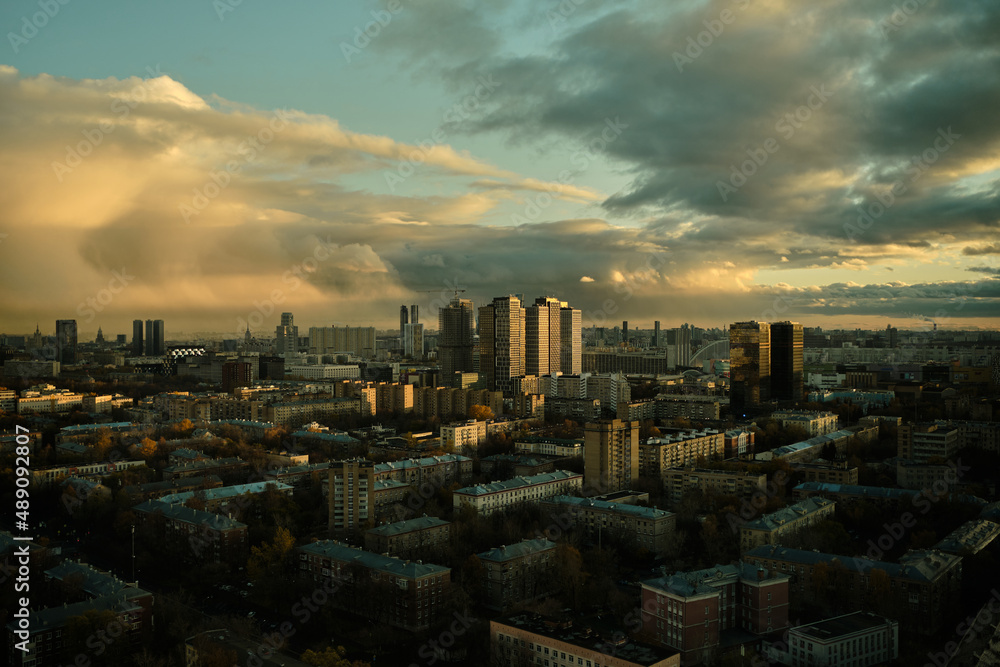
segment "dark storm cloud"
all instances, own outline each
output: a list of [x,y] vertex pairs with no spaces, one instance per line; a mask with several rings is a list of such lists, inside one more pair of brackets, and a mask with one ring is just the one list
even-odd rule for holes
[[[524,50],[519,56],[490,39],[477,51],[449,50],[448,40],[436,45],[417,9],[409,41],[394,46],[436,53],[445,75],[463,78],[489,72],[504,82],[487,108],[460,126],[466,133],[499,132],[512,144],[527,147],[559,135],[584,143],[599,133],[606,118],[619,118],[629,126],[619,139],[604,146],[605,155],[632,176],[629,186],[604,201],[608,213],[618,216],[672,210],[707,216],[690,241],[731,235],[735,221],[759,221],[762,228],[812,235],[817,243],[901,244],[986,239],[997,232],[1000,211],[995,186],[984,192],[962,187],[960,178],[995,168],[1000,132],[995,110],[1000,106],[1000,55],[994,36],[1000,32],[1000,4],[985,1],[929,2],[906,14],[895,2],[766,3],[718,1],[685,6],[646,2],[602,6],[604,11],[569,15],[548,48]],[[719,182],[732,186],[731,174],[755,155],[767,158],[743,184],[720,193]],[[861,234],[850,233],[871,205],[892,201]],[[546,25],[552,6],[532,4],[536,28]],[[459,11],[455,14],[472,33],[484,16],[473,19]],[[707,34],[705,21],[722,30],[718,35]],[[778,150],[761,152],[770,138]],[[730,11],[728,25],[715,22]]]

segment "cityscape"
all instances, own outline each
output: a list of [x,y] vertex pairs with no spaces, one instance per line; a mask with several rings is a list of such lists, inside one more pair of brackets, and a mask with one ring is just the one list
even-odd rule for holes
[[0,7],[7,42],[0,63],[0,461],[0,664],[21,667],[1000,667],[1000,95],[999,4],[974,0],[830,0],[800,4],[778,0],[475,2],[469,0],[266,3],[225,0],[150,3],[13,0]]

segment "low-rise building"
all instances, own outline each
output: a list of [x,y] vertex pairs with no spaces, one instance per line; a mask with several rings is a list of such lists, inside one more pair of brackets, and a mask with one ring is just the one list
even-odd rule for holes
[[583,457],[584,451],[584,439],[561,439],[542,437],[526,437],[515,440],[515,450],[522,453],[538,454],[546,456],[565,457]]
[[793,471],[799,473],[806,482],[817,482],[839,484],[857,484],[859,480],[859,468],[855,467],[850,467],[846,461],[830,462],[819,459],[811,463],[794,462],[790,464]]
[[691,468],[664,469],[661,474],[667,498],[673,502],[679,502],[685,494],[694,491],[724,495],[751,496],[757,492],[766,492],[767,478],[766,474],[754,474],[749,472],[706,469],[690,467]]
[[455,454],[442,455],[382,463],[374,465],[374,475],[376,480],[396,480],[417,486],[427,483],[439,486],[445,486],[455,482],[461,483],[471,476],[473,471],[473,462],[471,458]]
[[962,556],[976,554],[990,545],[1000,534],[1000,524],[984,519],[975,519],[966,522],[954,530],[936,544],[933,548],[940,551]]
[[[962,572],[961,557],[935,550],[909,551],[897,564],[769,545],[754,548],[743,555],[744,561],[766,568],[769,572],[787,573],[790,578],[790,594],[793,603],[825,601],[834,604],[841,610],[857,609],[865,604],[881,608],[882,613],[899,621],[908,632],[933,634],[944,628],[950,613],[958,606]],[[885,575],[875,576],[879,570]]]
[[555,564],[556,543],[543,538],[537,538],[495,548],[477,555],[483,567],[482,587],[486,606],[494,610],[505,611],[548,595],[553,591]]
[[834,516],[836,504],[824,498],[817,497],[802,500],[794,504],[743,524],[740,528],[740,550],[744,552],[765,544],[778,544],[782,540],[808,527]]
[[162,470],[164,480],[168,480],[191,477],[201,477],[207,475],[216,475],[223,476],[249,470],[249,463],[238,457],[228,457],[219,459],[205,458],[197,459],[166,466]]
[[849,665],[856,667],[870,667],[887,664],[897,659],[899,648],[898,635],[899,623],[869,612],[857,611],[852,613],[804,625],[794,627],[789,630],[787,641],[776,643],[765,642],[764,653],[771,661],[795,667]]
[[133,507],[140,533],[152,546],[163,549],[157,553],[169,554],[188,562],[225,564],[240,568],[244,567],[249,553],[247,525],[223,515],[197,510],[181,505],[149,500]]
[[804,411],[785,410],[772,412],[771,417],[780,423],[783,428],[788,428],[794,426],[801,428],[811,437],[828,434],[838,430],[838,419],[837,414],[830,412]]
[[741,459],[748,458],[753,458],[755,447],[755,433],[751,430],[739,428],[724,432],[724,458],[728,459],[737,458]]
[[665,510],[597,499],[563,495],[559,495],[541,503],[543,510],[548,512],[557,526],[564,527],[572,526],[583,531],[590,540],[599,540],[601,535],[634,541],[634,546],[661,556],[668,548],[674,537],[676,515]]
[[169,494],[202,489],[215,488],[222,486],[222,481],[217,475],[208,475],[200,477],[192,477],[178,478],[124,487],[120,493],[127,493],[131,501],[136,503]]
[[240,509],[245,502],[240,499],[244,496],[264,493],[268,489],[291,497],[292,489],[290,485],[279,482],[266,481],[239,485],[225,486],[209,489],[176,493],[163,496],[157,500],[168,504],[183,505],[193,498],[197,498],[203,501],[205,505],[205,511],[215,513],[225,512]]
[[527,477],[518,477],[510,480],[461,488],[453,492],[453,501],[455,509],[465,506],[472,507],[484,516],[527,503],[536,503],[550,497],[577,492],[582,488],[583,475],[563,470],[558,470],[553,472]]
[[570,665],[588,667],[681,667],[681,656],[678,652],[643,643],[629,636],[623,628],[614,626],[606,620],[595,617],[576,619],[565,618],[548,619],[529,614],[522,614],[490,621],[490,635],[492,664],[514,667],[533,667],[539,664],[566,667]]
[[482,474],[487,475],[494,479],[500,479],[518,476],[529,476],[554,471],[556,459],[537,458],[532,456],[513,454],[497,454],[481,458],[480,462]]
[[642,633],[650,642],[680,651],[684,665],[708,664],[717,657],[721,646],[730,643],[726,636],[743,635],[743,641],[755,641],[759,636],[784,629],[788,625],[789,601],[789,576],[778,573],[768,573],[755,565],[740,561],[734,565],[721,565],[698,571],[682,572],[641,582]]
[[407,559],[423,558],[443,553],[449,544],[451,523],[435,517],[422,517],[385,524],[368,530],[365,534],[365,549],[371,552]]
[[472,419],[460,424],[441,425],[441,441],[443,447],[460,450],[464,448],[477,448],[486,443],[487,433],[487,422]]
[[315,542],[298,548],[301,578],[313,585],[322,586],[332,605],[373,621],[415,632],[425,630],[437,621],[446,605],[451,583],[451,569],[446,567],[417,561],[406,561],[373,553],[329,540]]
[[139,460],[114,461],[68,466],[52,466],[32,469],[32,483],[42,486],[47,486],[69,476],[82,477],[104,477],[125,469],[146,466],[146,462]]
[[[87,564],[73,561],[64,562],[44,573],[51,585],[61,588],[67,600],[62,605],[30,611],[27,621],[27,630],[20,628],[17,618],[7,624],[9,664],[21,667],[47,667],[65,664],[65,655],[96,655],[96,647],[101,647],[104,658],[123,664],[131,653],[151,636],[153,620],[153,594],[120,580]],[[88,612],[110,612],[111,617],[107,625],[103,627],[102,640],[92,634],[84,636],[69,627],[81,620]],[[28,651],[20,651],[17,644],[23,640]],[[24,641],[18,632],[26,632],[30,635]]]

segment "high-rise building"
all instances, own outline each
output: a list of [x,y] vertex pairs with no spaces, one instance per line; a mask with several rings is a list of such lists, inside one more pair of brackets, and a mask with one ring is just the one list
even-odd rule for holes
[[165,354],[164,325],[164,320],[146,320],[145,325],[145,341],[144,352],[146,356],[160,356]]
[[281,324],[276,327],[275,355],[282,355],[287,358],[297,356],[298,352],[298,328],[294,323],[293,313],[286,312],[281,314]]
[[622,328],[622,342],[627,346],[629,341],[628,324],[628,320],[623,321]]
[[375,509],[374,491],[375,487],[374,464],[369,461],[358,460],[331,461],[328,477],[328,532],[332,535],[354,530],[364,525],[368,519],[374,517]]
[[633,481],[639,477],[639,421],[630,422],[615,419],[586,424],[584,434],[584,480],[589,490],[594,490],[604,493],[630,489]]
[[408,310],[406,305],[400,305],[400,336],[402,339],[404,326],[409,323]]
[[309,348],[310,354],[333,354],[342,353],[351,354],[366,358],[374,358],[376,346],[376,331],[374,327],[331,326],[333,327],[309,327]]
[[582,372],[582,312],[578,309],[571,308],[563,301],[560,308],[560,369],[562,373],[578,375]]
[[561,302],[551,297],[538,297],[533,305],[525,307],[526,365],[526,375],[542,376],[561,371]]
[[76,320],[56,320],[57,355],[58,361],[62,364],[72,364],[76,363],[77,346],[77,324]]
[[734,410],[742,410],[748,407],[766,402],[770,397],[770,379],[771,368],[770,345],[770,329],[766,322],[747,321],[733,323],[730,327],[730,359],[731,405]]
[[424,347],[423,324],[412,322],[403,326],[403,342],[404,354],[409,356],[414,359],[423,359],[424,355]]
[[139,356],[143,355],[145,350],[143,332],[143,321],[139,319],[133,320],[132,348],[132,352],[135,356]]
[[419,306],[416,304],[412,304],[410,307],[410,323],[415,324],[419,323]]
[[890,325],[887,325],[886,331],[887,337],[887,346],[890,348],[896,348],[898,345],[898,330]]
[[786,321],[770,324],[771,352],[771,398],[778,400],[786,400],[799,401],[803,400],[803,326],[798,323]]
[[515,394],[515,379],[525,376],[525,311],[519,298],[513,295],[494,298],[491,304],[480,308],[479,312],[480,354],[481,373],[485,374],[487,387],[490,391],[502,391],[506,397]]
[[653,348],[659,347],[660,343],[660,321],[654,321],[654,331],[652,345]]
[[676,365],[682,367],[690,365],[691,353],[691,349],[692,327],[685,323],[680,327],[674,330],[673,342],[676,353]]
[[474,353],[475,315],[473,302],[468,299],[461,299],[456,296],[449,305],[439,310],[438,358],[441,371],[441,381],[444,386],[453,386],[455,372],[474,372]]
[[102,329],[99,325],[99,329],[95,340],[95,344],[102,345],[106,342],[103,333]]
[[252,364],[248,362],[237,361],[223,363],[222,374],[222,381],[223,391],[230,393],[236,388],[249,386],[253,384],[253,371]]

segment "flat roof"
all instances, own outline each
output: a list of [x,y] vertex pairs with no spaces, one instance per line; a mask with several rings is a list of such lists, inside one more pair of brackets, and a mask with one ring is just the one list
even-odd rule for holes
[[449,525],[449,522],[443,520],[437,517],[430,516],[426,516],[382,525],[368,530],[367,532],[372,534],[385,536],[398,535],[420,530]]
[[644,667],[654,665],[679,653],[664,647],[659,647],[633,640],[625,631],[624,627],[613,622],[620,619],[603,619],[597,616],[557,618],[547,618],[534,614],[519,614],[490,621],[498,625],[533,633],[548,638],[576,646],[582,649],[609,655],[620,661],[627,661]]
[[529,476],[522,476],[509,480],[467,487],[456,490],[453,494],[480,496],[531,486],[583,477],[581,474],[562,470],[557,470],[552,472]]
[[552,549],[556,547],[555,543],[543,538],[537,538],[522,541],[513,545],[505,545],[477,554],[480,559],[496,562],[501,562]]
[[580,497],[563,495],[550,498],[547,502],[601,510],[619,514],[626,514],[652,520],[663,519],[672,516],[671,512],[660,509]]
[[320,556],[341,562],[356,562],[368,568],[395,575],[416,578],[450,572],[450,568],[428,563],[423,563],[384,556],[330,540],[323,540],[299,547],[303,552]]
[[818,641],[827,641],[834,640],[858,633],[896,623],[885,618],[869,612],[858,611],[853,613],[821,621],[792,629],[792,632],[808,636]]

